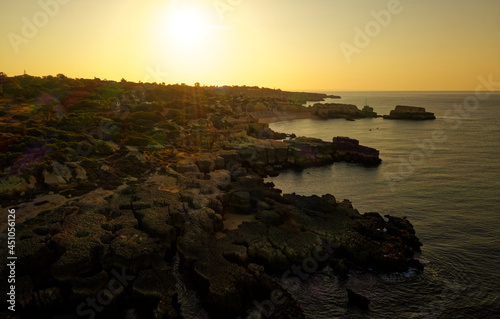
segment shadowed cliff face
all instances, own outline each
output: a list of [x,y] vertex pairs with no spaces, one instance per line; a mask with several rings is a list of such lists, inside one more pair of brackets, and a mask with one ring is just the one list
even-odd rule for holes
[[[5,145],[8,156],[3,157],[2,206],[17,211],[17,287],[18,309],[21,316],[70,314],[80,317],[126,316],[125,312],[132,311],[142,318],[176,318],[182,316],[177,296],[179,278],[173,270],[174,259],[178,258],[185,283],[198,292],[203,305],[214,318],[232,318],[259,313],[271,318],[303,318],[302,308],[275,279],[275,275],[306,277],[329,263],[339,275],[345,275],[351,267],[371,267],[383,272],[400,271],[421,266],[412,256],[421,246],[408,220],[392,217],[384,218],[375,213],[360,215],[347,200],[339,203],[332,195],[306,197],[283,194],[264,182],[263,177],[283,170],[325,165],[342,160],[368,164],[379,163],[378,151],[355,144],[350,148],[311,138],[297,138],[274,132],[248,115],[234,112],[245,100],[235,96],[218,97],[207,89],[176,87],[185,96],[182,108],[173,100],[130,104],[126,117],[105,105],[95,105],[95,113],[85,112],[85,106],[67,104],[68,114],[59,119],[34,120],[0,127],[2,132],[23,141],[19,146]],[[31,143],[43,141],[52,145],[32,166],[20,165],[29,160]],[[155,87],[154,96],[165,99],[170,95]],[[9,269],[1,264],[0,271],[3,277]],[[262,104],[272,105],[272,96]]]

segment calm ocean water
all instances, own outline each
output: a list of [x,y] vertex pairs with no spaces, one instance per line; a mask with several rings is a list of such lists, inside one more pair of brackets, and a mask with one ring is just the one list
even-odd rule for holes
[[[373,211],[407,217],[413,224],[424,247],[418,257],[426,266],[422,275],[412,272],[382,276],[369,272],[352,274],[346,281],[339,281],[327,267],[292,292],[303,306],[309,318],[500,318],[500,94],[492,94],[475,106],[472,92],[333,92],[344,97],[334,102],[351,103],[361,108],[367,102],[380,114],[386,114],[398,104],[421,106],[434,113],[438,119],[431,121],[399,121],[378,119],[363,119],[352,122],[340,119],[322,120],[300,120],[270,124],[273,130],[331,141],[334,136],[348,136],[359,140],[361,144],[378,149],[383,162],[378,168],[365,168],[354,164],[339,163],[326,167],[308,169],[302,172],[282,172],[279,177],[269,179],[285,192],[306,195],[331,193],[338,199],[348,198],[361,213]],[[347,297],[346,286],[371,298],[370,312],[346,310]]]

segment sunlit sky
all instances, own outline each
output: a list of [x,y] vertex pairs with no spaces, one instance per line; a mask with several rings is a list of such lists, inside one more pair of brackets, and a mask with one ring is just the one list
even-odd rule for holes
[[476,90],[478,77],[490,75],[500,82],[500,0],[494,0],[272,0],[42,0],[0,1],[0,70],[11,76],[26,73],[38,76],[62,73],[69,77],[137,81],[215,85],[253,85],[290,90],[326,91],[345,90]]

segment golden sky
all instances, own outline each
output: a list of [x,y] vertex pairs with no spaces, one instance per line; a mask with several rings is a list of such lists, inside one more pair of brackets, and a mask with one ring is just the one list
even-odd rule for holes
[[253,85],[290,90],[330,91],[341,90],[476,90],[479,75],[500,81],[500,0],[265,0],[43,0],[1,1],[0,5],[0,70],[11,76],[26,73],[37,76],[63,74],[70,77],[155,82],[215,85]]

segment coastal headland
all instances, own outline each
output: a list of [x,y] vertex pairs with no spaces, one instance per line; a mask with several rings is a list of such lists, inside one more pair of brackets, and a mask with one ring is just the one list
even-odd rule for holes
[[[16,315],[21,317],[70,315],[85,318],[120,316],[131,309],[141,318],[180,318],[182,314],[179,282],[197,292],[204,309],[214,318],[243,318],[259,312],[268,318],[304,318],[303,309],[275,277],[295,277],[304,280],[323,266],[330,265],[339,277],[347,276],[352,269],[371,269],[377,272],[403,272],[411,268],[424,269],[415,256],[421,245],[411,224],[405,217],[383,216],[377,213],[359,213],[348,199],[338,200],[334,195],[312,196],[285,194],[263,179],[286,169],[300,169],[346,161],[371,166],[380,165],[379,152],[347,137],[334,137],[329,141],[274,132],[259,114],[303,113],[303,101],[322,100],[327,95],[289,92],[251,87],[217,87],[132,83],[68,78],[60,76],[40,78],[27,76],[1,78],[4,95],[0,102],[1,168],[0,192],[1,210],[16,212]],[[1,278],[7,278],[9,270],[5,262],[0,267]],[[0,315],[12,316],[3,300]],[[366,304],[366,300],[352,291],[348,295]],[[1,281],[1,291],[9,291],[8,282]],[[8,247],[0,247],[1,256],[6,256]],[[8,224],[6,219],[0,221],[2,232]]]

